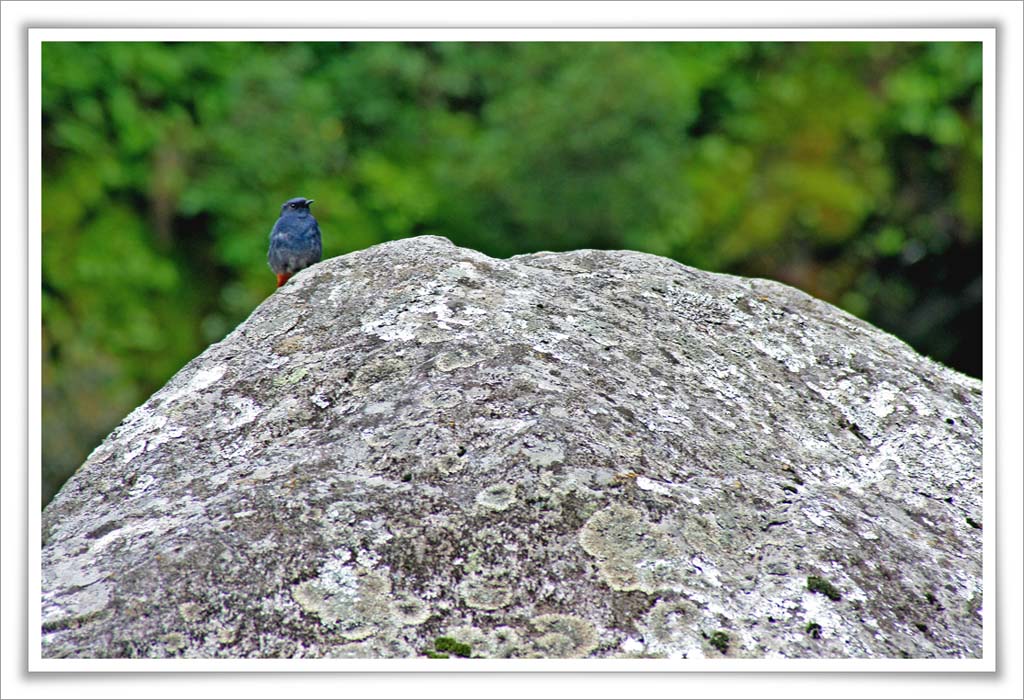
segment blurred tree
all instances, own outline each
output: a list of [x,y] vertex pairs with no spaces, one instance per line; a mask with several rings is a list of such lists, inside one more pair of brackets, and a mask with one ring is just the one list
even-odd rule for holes
[[708,269],[780,279],[836,304],[902,337],[921,351],[977,377],[981,369],[981,45],[974,43],[46,43],[43,48],[42,92],[43,180],[43,502],[117,422],[208,344],[221,338],[274,289],[265,261],[266,238],[281,202],[295,195],[314,197],[327,258],[402,236],[435,233],[495,256],[583,247],[640,249]]

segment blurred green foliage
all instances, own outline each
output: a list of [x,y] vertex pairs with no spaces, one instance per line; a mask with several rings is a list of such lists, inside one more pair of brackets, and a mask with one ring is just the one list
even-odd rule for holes
[[981,45],[966,43],[47,43],[42,54],[43,210],[42,214],[43,434],[44,503],[118,421],[208,344],[222,338],[274,289],[265,260],[267,237],[281,202],[292,196],[314,197],[327,258],[395,238],[434,232],[494,256],[585,247],[638,249],[707,269],[779,279],[846,308],[905,339],[924,353],[978,377],[981,370]]

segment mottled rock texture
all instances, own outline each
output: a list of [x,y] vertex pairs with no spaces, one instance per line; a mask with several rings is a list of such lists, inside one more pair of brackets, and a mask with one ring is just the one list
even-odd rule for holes
[[316,264],[269,297],[241,326],[190,363],[131,415],[99,446],[46,510],[43,519],[43,655],[50,657],[407,657],[448,655],[489,657],[978,657],[982,651],[981,384],[921,356],[895,338],[783,284],[702,272],[663,258],[630,252],[537,253],[499,261],[432,236],[390,243]]

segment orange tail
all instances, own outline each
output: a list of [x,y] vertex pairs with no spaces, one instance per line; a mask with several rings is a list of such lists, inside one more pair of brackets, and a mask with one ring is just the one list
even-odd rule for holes
[[277,287],[279,288],[285,284],[291,276],[291,274],[286,273],[282,274],[276,274],[277,280]]

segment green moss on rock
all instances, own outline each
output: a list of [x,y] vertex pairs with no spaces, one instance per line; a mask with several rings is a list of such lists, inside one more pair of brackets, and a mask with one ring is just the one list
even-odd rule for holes
[[807,579],[807,587],[811,592],[815,592],[823,594],[833,601],[837,601],[841,600],[842,596],[838,589],[826,579],[811,574]]
[[467,658],[471,655],[471,645],[459,642],[451,637],[442,636],[437,638],[434,643],[435,649],[439,652],[443,653],[448,652],[457,656]]
[[709,644],[723,654],[723,655],[727,653],[729,646],[729,635],[725,632],[720,630],[712,633],[709,638]]

